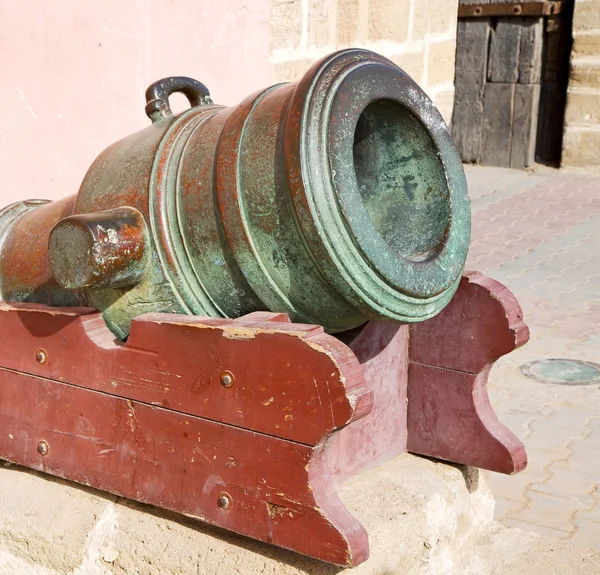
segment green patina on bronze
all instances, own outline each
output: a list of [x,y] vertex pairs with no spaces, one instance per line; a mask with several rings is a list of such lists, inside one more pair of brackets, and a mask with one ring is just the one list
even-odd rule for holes
[[[108,324],[118,337],[127,338],[132,318],[149,311],[232,317],[263,309],[288,313],[294,321],[322,324],[330,333],[348,330],[372,318],[405,322],[423,321],[439,312],[454,294],[464,266],[470,236],[470,213],[464,174],[448,130],[435,106],[408,76],[387,59],[365,50],[347,50],[332,54],[313,66],[299,82],[270,87],[229,108],[212,105],[205,86],[187,78],[167,79],[152,86],[146,94],[153,125],[111,146],[90,166],[71,212],[52,212],[53,240],[47,253],[41,255],[28,292],[34,294],[41,277],[70,290],[102,311]],[[4,254],[0,243],[1,296],[29,300],[15,252]],[[186,93],[193,108],[173,117],[167,96],[174,90]],[[106,234],[110,229],[114,243],[94,247]],[[11,278],[19,275],[19,290],[11,290]],[[5,227],[4,236],[11,238],[12,224]],[[29,240],[19,236],[24,251]]]
[[423,261],[435,253],[442,241],[447,230],[450,216],[449,192],[442,165],[437,155],[433,142],[418,119],[405,108],[391,100],[379,100],[368,105],[359,117],[354,136],[353,161],[361,201],[374,227],[373,233],[379,234],[389,247],[402,257],[414,262]]

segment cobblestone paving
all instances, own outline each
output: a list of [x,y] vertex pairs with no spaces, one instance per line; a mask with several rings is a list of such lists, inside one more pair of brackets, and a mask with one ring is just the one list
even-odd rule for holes
[[513,477],[489,473],[488,480],[497,500],[496,516],[505,524],[573,541],[582,545],[600,548],[600,385],[568,386],[537,382],[521,374],[519,366],[534,360],[546,358],[580,359],[600,363],[600,178],[542,168],[529,172],[466,166],[472,201],[473,215],[472,243],[466,268],[481,271],[505,284],[518,297],[531,332],[530,343],[496,363],[491,373],[489,386],[490,398],[501,420],[524,441],[529,457],[528,469]]

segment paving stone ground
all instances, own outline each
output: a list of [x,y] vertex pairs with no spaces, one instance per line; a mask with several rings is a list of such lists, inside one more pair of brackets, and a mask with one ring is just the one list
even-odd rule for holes
[[505,284],[519,298],[532,337],[527,345],[499,361],[492,370],[489,385],[490,398],[501,420],[524,441],[530,461],[526,470],[513,477],[490,473],[488,479],[497,500],[496,517],[504,524],[542,533],[600,549],[600,385],[570,386],[538,382],[523,375],[518,367],[531,361],[547,358],[577,359],[600,363],[600,177],[540,168],[529,172],[466,166],[473,211],[473,229],[467,269],[481,271]]

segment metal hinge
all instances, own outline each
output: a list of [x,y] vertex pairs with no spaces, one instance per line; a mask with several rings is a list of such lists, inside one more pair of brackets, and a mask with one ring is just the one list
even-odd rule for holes
[[503,17],[512,16],[552,16],[561,13],[563,3],[560,1],[553,1],[545,0],[543,1],[526,1],[515,3],[503,3],[499,2],[495,3],[478,5],[463,5],[458,7],[458,18],[487,17],[499,16]]

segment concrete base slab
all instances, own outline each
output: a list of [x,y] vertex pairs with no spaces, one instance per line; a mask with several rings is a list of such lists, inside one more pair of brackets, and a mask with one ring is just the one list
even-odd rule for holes
[[0,468],[0,572],[4,575],[180,575],[197,574],[330,575],[349,572],[359,575],[374,575],[511,574],[600,573],[600,552],[582,549],[536,535],[505,528],[493,522],[494,499],[477,470],[433,461],[409,455],[403,455],[342,484],[338,491],[345,505],[362,521],[370,536],[371,559],[354,570],[344,570],[202,524],[194,520],[13,466]]

